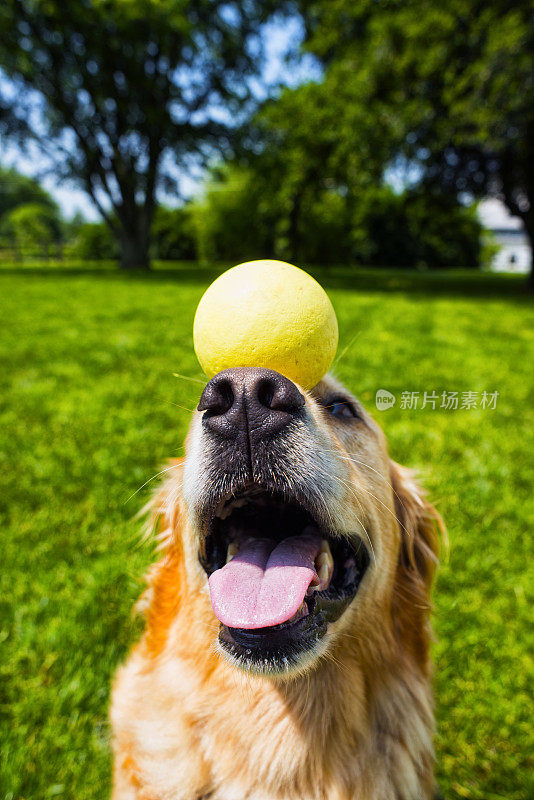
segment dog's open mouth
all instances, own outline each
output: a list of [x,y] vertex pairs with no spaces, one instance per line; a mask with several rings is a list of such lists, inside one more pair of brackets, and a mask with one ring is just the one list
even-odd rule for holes
[[310,651],[327,630],[328,623],[337,620],[356,594],[369,563],[369,553],[358,535],[326,533],[303,505],[253,486],[240,494],[219,503],[211,516],[200,556],[201,562],[209,577],[210,596],[214,612],[222,624],[219,640],[222,647],[249,668],[264,672],[290,668],[304,651]]

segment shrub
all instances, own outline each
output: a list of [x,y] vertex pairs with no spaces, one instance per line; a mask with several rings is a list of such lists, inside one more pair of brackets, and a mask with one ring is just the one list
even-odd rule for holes
[[152,258],[164,260],[193,260],[197,257],[196,250],[197,246],[196,239],[195,223],[191,206],[169,209],[162,206],[156,210],[152,227]]
[[273,256],[306,264],[358,263],[377,266],[439,268],[456,266],[475,267],[481,263],[481,228],[474,209],[459,205],[455,199],[421,190],[397,194],[388,186],[370,187],[351,200],[341,192],[312,183],[298,193],[285,184],[278,185],[274,176],[226,165],[215,174],[207,185],[203,200],[192,208],[197,224],[197,251],[202,260],[240,261],[261,257]]
[[101,260],[118,259],[119,253],[119,248],[117,240],[106,223],[86,223],[80,226],[78,230],[74,241],[69,249],[69,255],[74,258],[78,258],[82,260]]
[[61,221],[55,208],[50,206],[37,203],[26,203],[12,209],[3,215],[0,225],[0,231],[5,242],[12,246],[19,255],[25,254],[32,255],[49,255],[49,248],[61,240]]
[[476,267],[481,264],[481,238],[482,230],[474,209],[459,205],[455,199],[421,191],[395,194],[388,186],[366,192],[356,207],[352,228],[352,252],[355,259],[360,262],[378,266],[417,267],[421,268]]

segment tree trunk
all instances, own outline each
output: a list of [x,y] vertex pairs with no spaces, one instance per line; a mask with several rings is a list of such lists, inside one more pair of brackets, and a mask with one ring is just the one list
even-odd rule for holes
[[120,237],[120,268],[126,270],[150,270],[149,247],[149,238],[147,227],[139,220],[137,225],[122,226]]
[[523,218],[526,233],[530,243],[531,249],[531,265],[530,272],[527,278],[527,289],[532,292],[534,292],[534,210],[532,206],[528,213]]

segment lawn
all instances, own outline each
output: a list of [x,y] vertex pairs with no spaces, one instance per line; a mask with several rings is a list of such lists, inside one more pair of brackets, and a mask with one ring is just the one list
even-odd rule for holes
[[[108,797],[110,762],[107,708],[111,676],[140,630],[129,612],[142,587],[142,575],[152,557],[151,544],[141,544],[134,515],[148,495],[151,480],[167,457],[180,453],[190,411],[198,400],[201,374],[192,350],[193,311],[212,273],[185,269],[146,276],[50,269],[0,272],[1,333],[0,338],[0,514],[2,529],[0,615],[0,697],[1,731],[0,800],[59,798],[98,800]],[[341,343],[335,372],[356,392],[386,430],[394,459],[417,468],[449,527],[450,551],[440,570],[435,594],[437,734],[437,773],[444,798],[530,800],[534,795],[532,718],[532,604],[533,440],[534,309],[520,282],[504,278],[359,272],[355,277],[339,270],[322,274],[339,316]],[[401,408],[403,392],[438,392],[498,392],[496,409]],[[388,389],[398,397],[394,408],[378,412],[373,401],[377,389]]]

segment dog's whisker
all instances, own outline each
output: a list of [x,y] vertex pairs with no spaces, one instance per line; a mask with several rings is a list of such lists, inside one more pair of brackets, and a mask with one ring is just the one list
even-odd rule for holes
[[341,662],[334,656],[332,652],[326,651],[323,656],[326,661],[330,661],[337,665],[346,675],[350,675],[350,672],[347,666]]
[[[355,492],[355,489],[348,483],[342,479],[338,476],[334,476],[334,480],[338,481],[342,485],[343,485],[347,488],[358,504],[363,514],[364,510]],[[364,533],[366,537],[370,547],[373,558],[376,563],[376,556],[372,542],[368,532],[363,522],[357,514],[354,514]],[[325,477],[329,477],[324,472]],[[322,471],[320,467],[318,471]]]
[[187,376],[180,373],[172,373],[174,378],[175,377],[184,380],[193,382],[198,383],[204,386],[206,382],[205,378],[204,380],[190,376]]
[[398,524],[403,530],[409,536],[409,531],[403,523],[393,511],[379,498],[367,487],[365,487],[365,491],[383,507]]
[[157,478],[166,473],[178,467],[174,464],[157,473],[150,478],[146,481],[136,490],[132,493],[124,503],[124,506],[144,488],[150,483]]
[[[369,534],[365,526],[359,516],[355,514],[357,520],[362,528],[363,532],[364,532],[370,547],[373,558],[376,563],[376,556],[372,542]],[[347,483],[343,481],[343,482],[349,489],[352,495],[356,501],[363,515],[366,513],[358,497],[354,488]]]
[[160,397],[159,399],[158,397],[159,402],[162,402],[170,404],[177,407],[190,413],[192,413],[197,409],[192,409],[172,401]]
[[402,506],[404,505],[402,500],[394,488],[390,480],[383,475],[375,469],[365,462],[350,456],[337,456],[345,460],[359,464],[365,468],[368,469],[374,473],[390,487],[394,495]]
[[344,357],[353,345],[358,337],[361,335],[362,331],[358,330],[353,336],[346,345],[341,352],[337,354],[332,365],[331,370],[334,370],[339,364]]
[[183,482],[181,482],[176,484],[173,488],[172,492],[169,494],[164,506],[164,515],[169,518],[170,516],[169,512],[171,508],[175,509],[177,503],[179,498],[179,493],[182,487]]
[[376,474],[378,478],[384,482],[388,487],[390,487],[395,495],[400,500],[400,498],[395,491],[391,484],[390,480],[387,478],[377,470],[365,462],[352,456],[348,455],[342,455],[331,450],[333,456],[342,460],[347,461],[351,463],[360,465]]
[[363,641],[362,637],[357,636],[353,634],[349,634],[348,632],[344,631],[341,634],[342,636],[354,639],[359,642]]
[[[384,507],[388,513],[393,517],[406,534],[410,534],[402,522],[394,512],[366,486],[363,486],[362,489]],[[349,457],[339,456],[337,454],[333,454],[335,455],[343,460],[349,461],[353,463],[359,463],[375,472],[386,482],[402,505],[403,505],[402,500],[394,489],[390,482],[386,480],[383,476],[371,467],[363,462]],[[356,494],[354,499],[357,499]],[[353,489],[355,491],[354,486]]]

